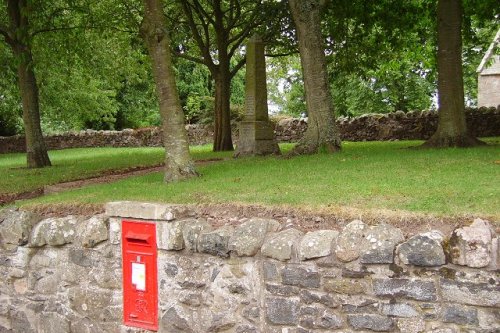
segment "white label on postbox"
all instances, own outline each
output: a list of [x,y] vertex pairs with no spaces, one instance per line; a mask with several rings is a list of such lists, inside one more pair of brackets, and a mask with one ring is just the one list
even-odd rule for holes
[[146,269],[145,264],[141,263],[132,263],[132,283],[138,291],[145,291],[146,289]]

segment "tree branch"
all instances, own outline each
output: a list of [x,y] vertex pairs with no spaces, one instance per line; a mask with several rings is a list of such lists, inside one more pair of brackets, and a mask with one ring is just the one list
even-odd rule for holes
[[268,57],[274,58],[275,57],[283,57],[292,55],[300,53],[299,52],[298,50],[294,50],[289,52],[283,53],[279,53],[267,54],[266,52],[265,56]]
[[195,57],[191,56],[187,54],[183,53],[173,50],[172,52],[178,57],[183,58],[190,61],[208,66],[206,61],[204,60],[206,59],[202,59]]
[[8,44],[11,46],[13,46],[15,44],[15,40],[10,36],[8,29],[2,26],[0,26],[0,36],[1,34],[4,38],[7,44]]
[[231,79],[235,76],[240,69],[246,64],[246,57],[241,58],[234,68],[230,71],[230,75]]

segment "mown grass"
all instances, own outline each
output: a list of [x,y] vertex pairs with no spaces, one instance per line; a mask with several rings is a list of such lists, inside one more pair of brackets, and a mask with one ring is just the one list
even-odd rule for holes
[[[164,158],[164,148],[142,147],[140,148],[84,148],[50,151],[49,155],[53,166],[49,168],[37,169],[26,169],[26,154],[0,154],[0,193],[20,193],[34,190],[47,185],[99,176],[112,170],[119,171],[132,168],[153,166],[161,164]],[[193,147],[192,152],[194,158],[199,159],[230,156],[226,153],[215,154],[210,152],[207,145],[202,147]]]
[[[341,153],[330,155],[301,156],[287,159],[273,157],[233,159],[198,166],[201,177],[173,184],[163,184],[161,172],[130,178],[107,184],[96,185],[27,201],[21,205],[34,205],[52,203],[102,203],[115,200],[131,200],[178,203],[242,203],[272,205],[287,205],[312,208],[347,206],[364,209],[390,209],[429,213],[440,215],[477,214],[500,218],[500,138],[487,139],[489,146],[467,149],[420,150],[407,148],[421,144],[416,141],[392,142],[345,142]],[[205,158],[214,156],[207,150]],[[284,145],[285,150],[291,145]]]

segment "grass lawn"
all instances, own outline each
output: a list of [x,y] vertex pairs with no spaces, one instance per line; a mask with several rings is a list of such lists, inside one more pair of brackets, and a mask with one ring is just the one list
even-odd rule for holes
[[[257,158],[231,159],[197,167],[202,177],[174,184],[164,184],[162,172],[124,179],[113,183],[88,186],[84,188],[42,197],[19,203],[27,206],[52,203],[102,203],[115,200],[130,200],[177,203],[241,203],[291,206],[312,208],[345,207],[404,210],[442,215],[476,214],[496,219],[500,219],[500,138],[486,139],[490,146],[467,149],[420,150],[407,148],[422,143],[415,141],[387,142],[344,142],[342,152],[334,155],[321,154],[313,156],[302,156],[289,159],[271,157]],[[204,158],[216,157],[208,146],[194,149],[194,155]],[[161,155],[161,150],[144,150],[139,160],[145,159],[148,151],[151,155]],[[281,147],[290,150],[290,144]],[[95,161],[94,154],[87,159]],[[231,156],[226,153],[217,156]],[[57,167],[58,159],[54,158]]]

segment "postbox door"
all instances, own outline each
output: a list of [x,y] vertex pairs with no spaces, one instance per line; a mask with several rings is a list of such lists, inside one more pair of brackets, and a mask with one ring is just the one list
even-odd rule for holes
[[158,330],[158,307],[157,284],[157,259],[156,228],[154,223],[123,220],[122,225],[123,289],[124,293],[123,297],[124,307],[124,324],[128,326],[137,327],[150,330]]

